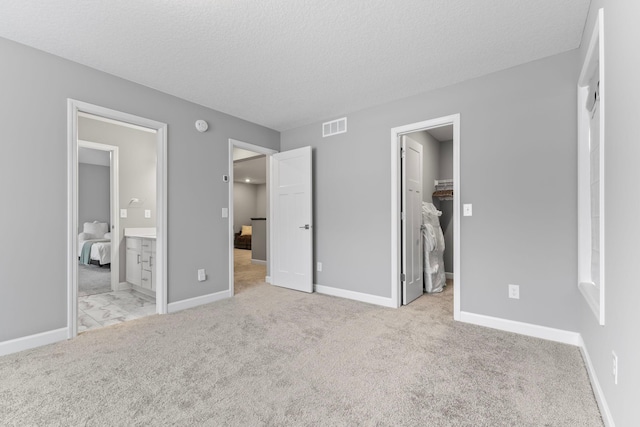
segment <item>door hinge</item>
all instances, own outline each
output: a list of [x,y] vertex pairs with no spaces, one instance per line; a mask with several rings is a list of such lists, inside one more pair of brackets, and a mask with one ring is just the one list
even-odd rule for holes
[[404,159],[405,157],[405,149],[403,148],[401,148],[401,158]]
[[405,273],[401,273],[400,275],[400,279],[402,282],[406,281],[406,275]]
[[401,220],[404,221],[406,220],[406,217],[405,212],[401,212]]

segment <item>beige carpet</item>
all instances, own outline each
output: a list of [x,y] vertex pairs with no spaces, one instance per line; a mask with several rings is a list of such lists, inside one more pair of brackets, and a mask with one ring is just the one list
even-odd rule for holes
[[85,333],[73,340],[0,358],[0,426],[49,425],[121,426],[126,425],[375,426],[602,426],[601,420],[578,348],[452,321],[452,294],[450,286],[443,294],[424,296],[403,309],[390,309],[317,294],[306,294],[266,285],[247,288],[234,298],[169,315],[156,315]]
[[265,284],[266,271],[266,266],[254,264],[251,263],[251,250],[238,249],[234,249],[234,293],[237,294],[249,288]]

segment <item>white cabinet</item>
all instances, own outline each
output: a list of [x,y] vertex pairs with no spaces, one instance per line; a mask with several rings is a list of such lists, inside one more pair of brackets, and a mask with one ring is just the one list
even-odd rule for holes
[[156,287],[155,282],[156,250],[155,251],[156,244],[155,239],[135,237],[126,237],[126,244],[127,249],[126,258],[126,279],[128,283],[150,291],[155,291]]
[[126,281],[131,284],[138,286],[141,286],[142,257],[141,248],[141,238],[126,237]]
[[156,251],[155,248],[155,240],[149,239],[142,239],[142,275],[141,279],[142,283],[141,286],[149,290],[155,291],[155,276],[154,272]]

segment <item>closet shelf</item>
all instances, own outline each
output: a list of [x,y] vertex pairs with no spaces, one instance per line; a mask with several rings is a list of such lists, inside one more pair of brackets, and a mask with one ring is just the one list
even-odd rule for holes
[[436,197],[442,200],[453,200],[453,190],[437,190],[433,192],[433,197]]
[[441,200],[453,200],[453,179],[443,179],[441,180],[435,180],[434,184],[435,186],[435,190],[432,196],[440,199]]

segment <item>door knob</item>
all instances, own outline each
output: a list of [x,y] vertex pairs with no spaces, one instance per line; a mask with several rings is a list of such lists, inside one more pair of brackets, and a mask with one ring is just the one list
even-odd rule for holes
[[310,225],[309,224],[305,224],[305,225],[298,228],[308,230],[310,229]]

